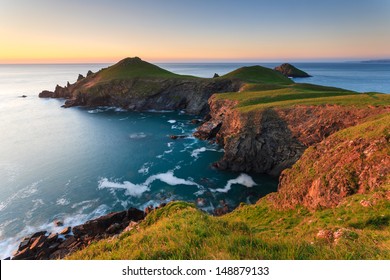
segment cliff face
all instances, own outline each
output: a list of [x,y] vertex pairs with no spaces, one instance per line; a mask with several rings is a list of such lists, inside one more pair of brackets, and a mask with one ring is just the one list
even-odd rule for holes
[[340,130],[357,124],[363,121],[368,117],[384,112],[388,112],[390,108],[386,107],[377,107],[371,108],[333,105],[313,106],[298,106],[274,108],[267,108],[250,112],[242,112],[234,107],[238,101],[220,99],[214,96],[209,100],[210,110],[210,119],[197,129],[194,135],[203,139],[211,139],[215,137],[217,142],[224,147],[225,153],[222,159],[214,165],[218,168],[239,171],[265,173],[276,176],[280,174],[283,170],[292,166],[301,156],[307,147],[320,142],[328,136]]
[[[312,209],[333,207],[338,205],[345,197],[358,193],[366,193],[375,191],[382,187],[390,187],[390,113],[385,116],[341,131],[329,137],[323,141],[309,148],[292,168],[284,171],[281,176],[276,200],[278,205],[285,207],[292,207],[299,204]],[[390,191],[387,191],[387,199],[390,199]]]

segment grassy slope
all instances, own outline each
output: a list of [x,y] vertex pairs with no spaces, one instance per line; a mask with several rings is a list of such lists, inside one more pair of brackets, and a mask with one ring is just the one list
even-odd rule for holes
[[126,58],[120,61],[114,65],[110,67],[103,69],[96,74],[99,76],[100,83],[101,82],[120,79],[127,79],[139,77],[158,77],[171,78],[180,77],[180,75],[170,72],[157,66],[147,62],[136,57],[134,58]]
[[[390,210],[390,200],[381,200],[368,210],[359,204],[360,199],[370,199],[374,194],[369,195],[356,195],[347,199],[341,207],[313,212],[309,212],[303,208],[297,208],[293,210],[282,210],[274,209],[266,199],[262,199],[255,205],[243,205],[230,214],[220,217],[211,216],[197,209],[191,204],[183,202],[174,202],[163,208],[149,214],[138,230],[123,234],[111,240],[102,240],[72,255],[70,259],[390,259],[390,228],[389,224]],[[321,228],[335,231],[341,228],[347,229],[345,235],[336,243],[315,237]]]
[[220,77],[221,78],[230,78],[239,79],[245,82],[250,83],[273,84],[288,85],[294,82],[287,78],[278,72],[274,70],[267,68],[259,66],[251,66],[249,67],[244,67],[240,68]]

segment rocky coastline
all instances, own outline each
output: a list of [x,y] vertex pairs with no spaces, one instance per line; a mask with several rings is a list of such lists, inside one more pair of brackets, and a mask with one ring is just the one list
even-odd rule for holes
[[[72,227],[66,227],[56,232],[39,231],[23,238],[20,243],[17,250],[13,254],[13,256],[8,258],[14,260],[43,260],[62,259],[68,255],[87,246],[93,242],[106,238],[112,237],[124,232],[136,230],[139,222],[143,220],[152,209],[148,208],[144,211],[134,208],[129,208],[128,210],[110,213],[92,220],[90,220],[83,224]],[[63,224],[59,221],[54,221],[58,226]],[[163,204],[158,207],[163,207]]]

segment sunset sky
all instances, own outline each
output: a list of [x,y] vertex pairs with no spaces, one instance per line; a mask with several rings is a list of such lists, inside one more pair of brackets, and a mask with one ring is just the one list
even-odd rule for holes
[[181,61],[320,61],[390,58],[390,0],[358,0],[352,1],[330,0],[325,1],[305,0],[240,0],[236,1],[208,0],[189,1],[185,0],[86,0],[82,1],[70,0],[63,1],[41,0],[0,0],[0,63],[47,63],[70,62],[113,62],[128,56],[138,56],[146,60],[158,62]]

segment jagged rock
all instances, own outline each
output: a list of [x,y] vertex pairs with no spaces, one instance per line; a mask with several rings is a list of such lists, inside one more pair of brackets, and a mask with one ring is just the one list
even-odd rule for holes
[[122,229],[122,228],[121,224],[117,223],[115,223],[111,225],[107,228],[106,233],[111,234],[115,234],[121,231]]
[[87,73],[87,77],[88,77],[94,74],[90,69]]
[[77,80],[78,83],[79,81],[85,78],[82,74],[79,74]]
[[311,77],[310,75],[303,71],[288,63],[285,63],[281,65],[274,68],[274,70],[278,71],[279,72],[285,76],[288,77],[296,78]]
[[147,206],[144,210],[145,215],[147,215],[154,210],[153,206],[149,206],[151,205]]
[[59,220],[54,220],[53,223],[56,227],[60,227],[63,226],[63,222]]
[[54,97],[54,92],[46,90],[42,91],[40,94],[39,92],[39,97],[42,98],[50,98]]
[[66,234],[72,232],[70,227],[65,228],[60,234],[66,236],[59,238],[59,233],[52,233],[47,236],[47,231],[41,231],[36,233],[31,236],[25,237],[21,242],[18,249],[13,255],[13,259],[60,259],[73,252],[88,245],[93,241],[109,236],[113,236],[121,232],[128,226],[138,227],[138,222],[145,218],[145,213],[139,209],[133,208],[129,208],[128,210],[116,212],[113,212],[93,220],[91,220],[81,225],[75,226],[73,230],[74,235]]
[[220,77],[216,72],[213,77],[213,78],[217,78]]
[[192,124],[198,124],[202,122],[202,121],[198,119],[194,119],[189,122]]
[[173,140],[182,139],[188,137],[185,135],[170,135],[169,137]]
[[59,232],[59,234],[64,235],[65,235],[71,232],[71,227],[67,227],[65,228]]

